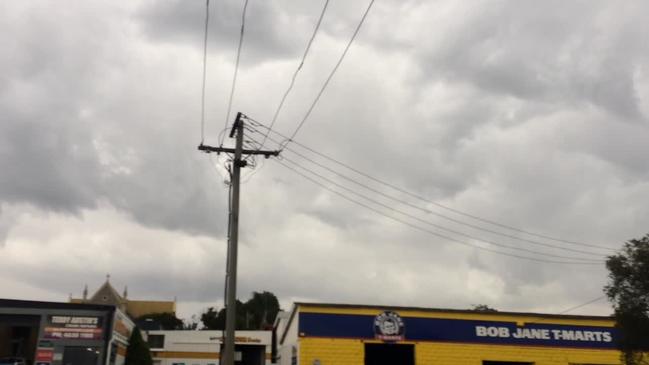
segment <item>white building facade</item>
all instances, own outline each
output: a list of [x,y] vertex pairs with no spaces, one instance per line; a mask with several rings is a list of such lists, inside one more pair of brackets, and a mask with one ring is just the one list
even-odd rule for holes
[[[148,340],[155,365],[219,365],[222,345],[222,331],[148,331]],[[235,345],[235,365],[271,365],[272,337],[272,331],[237,331]]]

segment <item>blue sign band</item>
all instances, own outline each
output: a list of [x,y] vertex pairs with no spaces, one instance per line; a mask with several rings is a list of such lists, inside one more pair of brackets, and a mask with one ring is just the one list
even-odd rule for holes
[[[617,336],[616,328],[593,326],[584,326],[531,323],[519,328],[515,322],[489,321],[408,317],[402,317],[404,325],[404,341],[427,341],[517,345],[583,348],[614,349]],[[342,338],[375,339],[374,324],[375,316],[313,313],[299,313],[299,333],[305,337],[321,337]]]

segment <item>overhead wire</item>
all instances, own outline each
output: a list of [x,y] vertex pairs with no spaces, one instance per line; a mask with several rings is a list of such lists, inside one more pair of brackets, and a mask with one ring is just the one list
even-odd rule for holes
[[[207,67],[207,56],[209,21],[209,10],[210,0],[206,0],[205,7],[204,45],[203,54],[203,62],[201,96],[201,118],[200,122],[201,140],[201,145],[204,145],[205,135],[205,99],[206,89]],[[230,181],[226,181],[228,186],[228,225],[226,243],[226,255],[229,255],[230,245],[231,221],[231,207],[232,189],[231,178]],[[227,287],[228,278],[230,274],[229,264],[226,261],[226,271],[224,281],[224,309],[225,307],[228,288]],[[212,155],[208,154],[211,167],[225,180],[227,180],[216,166]],[[235,68],[235,72],[228,110],[228,116],[234,90],[234,85],[236,82],[236,76],[238,65],[238,60],[239,56],[237,56],[237,65]],[[227,122],[226,124],[226,128],[221,132],[219,137],[223,135],[227,129]],[[222,337],[225,338],[225,328],[222,332]],[[243,35],[243,24],[242,27],[242,31],[241,38]],[[241,47],[241,41],[240,39],[239,48]],[[244,8],[244,19],[245,17],[245,6]],[[226,119],[229,119],[229,115]]]
[[596,302],[606,298],[606,296],[600,296],[598,297],[593,299],[586,302],[573,307],[567,309],[557,314],[565,314],[574,310],[578,309]]
[[[321,180],[325,181],[364,200],[388,210],[430,226],[451,233],[480,242],[503,248],[511,249],[544,256],[572,260],[579,260],[579,263],[588,264],[601,264],[604,262],[586,258],[557,255],[544,252],[536,251],[492,241],[480,238],[441,226],[385,204],[363,194],[359,193],[324,176],[314,171],[304,167],[285,157],[283,161],[287,162],[293,166],[305,171]],[[296,169],[290,168],[294,171],[299,173]],[[286,164],[282,163],[285,167],[289,167]],[[340,195],[343,194],[339,192],[336,194]],[[459,240],[452,239],[457,242]]]
[[330,0],[325,0],[325,2],[313,32],[308,42],[304,52],[302,56],[301,60],[293,74],[289,85],[284,94],[277,108],[270,124],[269,132],[265,134],[260,146],[259,150],[263,147],[266,141],[268,134],[275,124],[278,117],[282,109],[286,99],[290,93],[294,86],[297,77],[305,62],[307,56],[310,50],[314,40],[319,30]]
[[599,263],[595,263],[576,261],[562,261],[541,259],[539,258],[508,253],[486,247],[479,246],[455,239],[451,237],[419,226],[409,222],[389,215],[379,210],[357,200],[351,198],[323,184],[317,180],[289,166],[280,160],[274,161],[315,184],[332,193],[337,195],[346,200],[356,204],[387,218],[410,227],[431,235],[480,250],[486,251],[500,255],[531,261],[546,263],[560,264],[579,265],[599,265]]
[[290,143],[300,130],[303,126],[311,114],[324,92],[330,82],[340,66],[361,28],[364,23],[367,16],[375,0],[371,0],[368,5],[353,34],[340,57],[334,67],[331,71],[306,113],[284,146],[284,147]]
[[219,165],[219,160],[215,161],[212,155],[213,154],[208,154],[208,157],[210,161],[210,164],[214,170],[223,180],[223,182],[225,182],[229,181],[217,167],[218,163]]
[[266,163],[266,159],[261,159],[262,162],[260,166],[255,165],[254,169],[246,176],[242,179],[241,183],[242,185],[248,183],[256,173],[257,173],[264,167]]
[[[255,155],[251,154],[247,158],[243,160],[251,163],[248,166],[252,168],[252,171],[247,174],[248,175],[242,177],[241,182],[242,185],[248,183],[252,178],[256,174],[265,166],[265,162],[266,158],[261,159],[261,163],[259,166]],[[244,144],[251,150],[262,150],[258,141],[254,140],[254,138],[248,138],[250,139],[244,140]],[[248,129],[248,128],[244,123],[244,128]]]
[[461,236],[476,241],[481,242],[500,247],[551,257],[564,259],[577,260],[597,264],[603,264],[604,261],[577,257],[558,255],[537,251],[531,250],[517,246],[507,245],[490,240],[474,236],[436,224],[400,210],[389,206],[389,205],[379,202],[365,195],[356,192],[323,176],[296,163],[285,157],[283,161],[285,161],[294,166],[304,170],[333,185],[365,200],[401,215],[446,232]]
[[[217,153],[216,161],[212,153],[208,153],[207,155],[210,161],[210,164],[216,173],[222,178],[224,183],[229,184],[230,179],[223,174],[217,167],[217,165],[221,165],[222,163],[220,159],[221,153]],[[219,140],[223,134],[224,135],[227,130],[227,128],[221,131],[218,136]],[[232,155],[226,152],[222,153],[224,155],[231,160],[233,157]]]
[[[230,119],[231,109],[235,91],[240,59],[240,56],[243,42],[245,29],[245,21],[247,8],[249,0],[245,0],[242,12],[242,16],[239,40],[236,57],[233,79],[229,98],[226,116],[225,124],[226,129]],[[220,142],[221,147],[224,141],[224,137],[222,137]]]
[[[553,248],[571,252],[596,256],[601,258],[601,254],[587,251],[568,248],[556,245],[518,237],[501,232],[488,229],[458,220],[419,206],[385,193],[368,185],[364,184],[312,159],[289,148],[286,148],[286,150],[313,164],[330,172],[350,182],[363,188],[393,201],[434,216],[462,225],[475,229],[513,239],[526,242],[531,244]],[[268,139],[278,144],[282,143],[270,138]]]
[[205,134],[205,96],[206,84],[207,62],[207,48],[209,17],[209,8],[210,0],[206,0],[205,19],[204,41],[203,64],[202,84],[201,101],[201,146],[204,142]]
[[[576,246],[586,247],[615,252],[615,249],[608,247],[581,242],[562,239],[532,232],[508,225],[467,213],[441,204],[406,190],[395,185],[384,181],[345,163],[331,157],[295,140],[291,140],[292,143],[306,150],[355,173],[379,184],[414,198],[423,202],[437,207],[484,223],[489,224],[520,233],[535,237]],[[246,116],[247,119],[254,123],[254,125],[265,129],[270,129],[267,125],[259,121]],[[269,130],[274,134],[288,141],[289,137],[275,130]],[[296,151],[286,147],[287,143],[283,143],[285,149],[296,154]],[[522,240],[526,239],[510,235],[511,238]]]

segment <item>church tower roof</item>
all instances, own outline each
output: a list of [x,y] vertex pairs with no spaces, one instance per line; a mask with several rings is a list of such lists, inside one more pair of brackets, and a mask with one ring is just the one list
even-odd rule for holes
[[106,275],[106,281],[102,285],[90,298],[90,302],[100,304],[106,304],[120,306],[124,301],[124,300],[110,283],[110,275]]

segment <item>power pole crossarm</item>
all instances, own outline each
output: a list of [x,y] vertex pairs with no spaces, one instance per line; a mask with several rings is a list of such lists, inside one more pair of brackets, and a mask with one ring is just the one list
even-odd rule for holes
[[232,191],[230,211],[229,238],[228,245],[226,295],[225,301],[226,305],[226,320],[224,346],[222,360],[224,365],[234,365],[235,325],[236,327],[236,296],[237,274],[237,260],[239,213],[240,187],[240,170],[247,165],[246,160],[241,157],[245,155],[262,155],[267,158],[271,156],[278,156],[281,151],[247,150],[243,149],[244,126],[244,122],[242,118],[242,113],[238,113],[230,134],[231,139],[236,135],[236,141],[235,148],[214,147],[201,144],[198,149],[207,153],[215,152],[218,153],[230,153],[234,154],[231,175],[231,183]]
[[[198,146],[198,150],[203,151],[207,153],[213,152],[220,153],[234,153],[236,152],[234,148],[216,147],[201,144]],[[271,156],[278,156],[280,152],[279,150],[274,151],[260,150],[256,150],[242,149],[241,153],[245,155],[262,155],[268,158]]]

